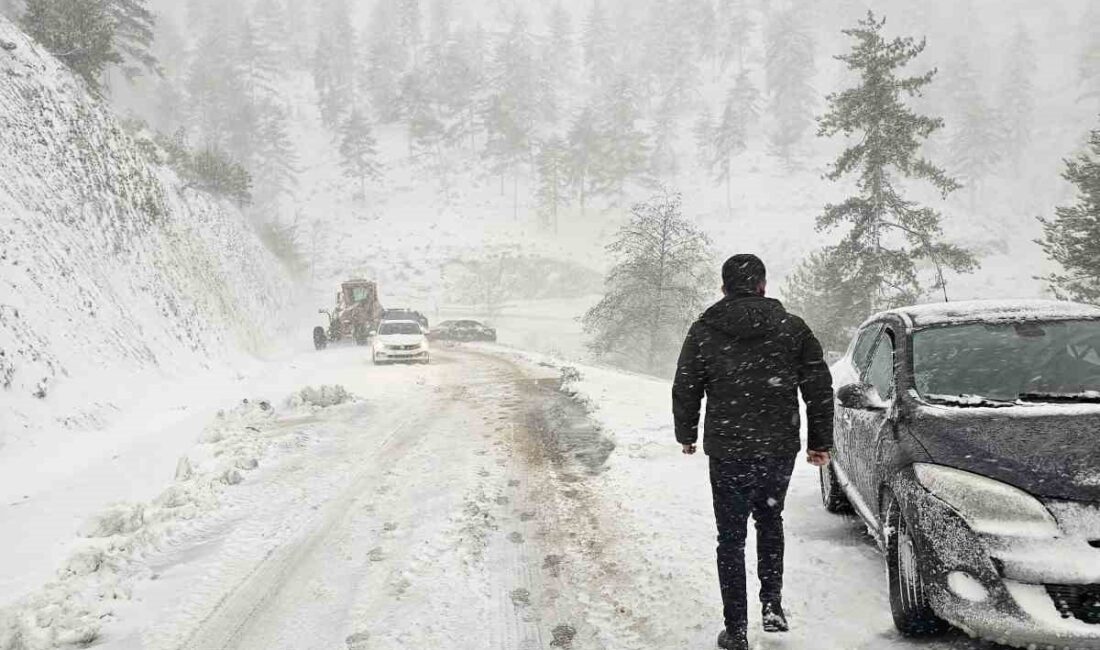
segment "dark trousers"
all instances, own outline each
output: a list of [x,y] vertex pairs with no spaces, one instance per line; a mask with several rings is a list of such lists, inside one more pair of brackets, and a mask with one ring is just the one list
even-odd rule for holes
[[718,535],[717,564],[727,630],[741,630],[747,627],[746,577],[744,552],[748,516],[752,515],[756,527],[758,571],[761,602],[780,601],[783,579],[784,538],[782,512],[795,459],[790,457],[744,459],[710,459],[710,476]]

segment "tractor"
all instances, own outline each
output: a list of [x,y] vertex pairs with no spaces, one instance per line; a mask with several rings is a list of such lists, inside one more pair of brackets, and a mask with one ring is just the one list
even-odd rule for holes
[[330,343],[353,338],[357,345],[363,346],[368,344],[372,333],[376,331],[384,310],[379,300],[376,282],[359,279],[353,279],[342,283],[340,291],[336,293],[335,308],[331,311],[320,308],[319,313],[327,315],[329,320],[328,327],[318,326],[313,329],[314,346],[318,350],[323,350]]

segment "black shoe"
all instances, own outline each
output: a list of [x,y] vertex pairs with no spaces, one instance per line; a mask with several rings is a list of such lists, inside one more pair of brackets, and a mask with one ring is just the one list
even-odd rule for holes
[[762,611],[762,626],[764,631],[770,633],[785,632],[789,631],[789,626],[781,605],[779,602],[769,602],[763,604]]
[[717,641],[717,646],[723,650],[749,650],[746,632],[743,630],[737,631],[731,634],[729,631],[724,629],[718,636]]

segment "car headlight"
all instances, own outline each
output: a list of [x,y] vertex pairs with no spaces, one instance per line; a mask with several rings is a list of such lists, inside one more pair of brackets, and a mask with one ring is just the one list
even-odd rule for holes
[[935,464],[915,463],[913,466],[918,482],[932,494],[952,507],[976,533],[1016,537],[1057,537],[1060,531],[1054,518],[1040,501],[1028,493],[1013,486],[973,473]]

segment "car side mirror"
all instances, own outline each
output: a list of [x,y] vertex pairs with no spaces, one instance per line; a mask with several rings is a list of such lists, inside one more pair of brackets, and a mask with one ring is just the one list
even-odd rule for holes
[[842,407],[856,410],[871,411],[884,411],[888,406],[879,396],[874,387],[863,383],[853,383],[841,387],[837,392],[837,400]]

